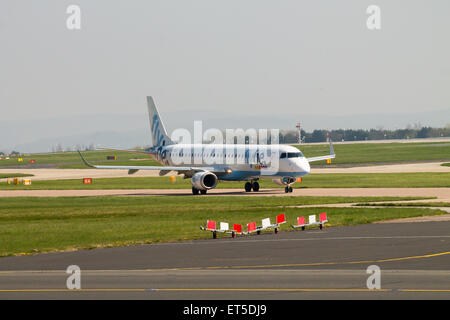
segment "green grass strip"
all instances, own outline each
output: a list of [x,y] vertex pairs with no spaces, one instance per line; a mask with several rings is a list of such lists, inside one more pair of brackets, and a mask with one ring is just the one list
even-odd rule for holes
[[286,213],[288,223],[282,226],[281,231],[290,230],[290,224],[295,222],[296,217],[327,212],[331,226],[350,225],[392,219],[441,214],[443,211],[418,208],[305,208],[287,207],[300,205],[351,202],[362,202],[407,200],[412,198],[372,197],[264,197],[264,201],[258,197],[211,197],[169,196],[167,197],[90,197],[36,198],[0,198],[0,256],[16,255],[77,249],[86,249],[172,241],[178,241],[211,238],[211,233],[199,231],[199,225],[205,225],[207,219],[245,225],[253,220],[260,224],[261,219],[269,217],[273,220],[277,214]]

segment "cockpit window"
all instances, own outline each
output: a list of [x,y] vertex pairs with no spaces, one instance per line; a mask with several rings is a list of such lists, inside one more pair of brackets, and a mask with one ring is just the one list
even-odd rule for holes
[[294,158],[303,157],[305,156],[301,153],[303,152],[292,152],[286,153],[284,152],[280,154],[280,159],[287,158]]
[[303,157],[303,154],[300,152],[294,152],[292,153],[288,153],[288,158],[292,158]]

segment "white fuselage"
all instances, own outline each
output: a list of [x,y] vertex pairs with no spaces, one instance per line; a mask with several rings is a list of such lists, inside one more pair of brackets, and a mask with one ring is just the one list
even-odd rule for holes
[[182,167],[191,166],[207,166],[215,169],[213,171],[225,171],[228,173],[219,176],[219,180],[241,181],[253,179],[261,177],[280,178],[290,178],[294,179],[307,175],[310,171],[310,166],[308,161],[298,149],[294,147],[285,145],[265,145],[243,144],[175,144],[158,148],[156,159],[165,166],[178,166]]

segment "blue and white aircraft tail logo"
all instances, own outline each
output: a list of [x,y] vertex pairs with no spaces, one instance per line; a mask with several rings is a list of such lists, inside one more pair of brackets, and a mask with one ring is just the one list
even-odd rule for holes
[[173,143],[168,136],[165,128],[160,118],[159,114],[152,97],[148,96],[147,99],[149,115],[150,125],[152,135],[152,139],[153,147],[163,147]]

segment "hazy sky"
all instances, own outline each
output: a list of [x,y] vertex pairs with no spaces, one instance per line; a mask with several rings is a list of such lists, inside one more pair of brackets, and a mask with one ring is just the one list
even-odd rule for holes
[[[352,115],[357,114],[417,112],[450,108],[450,4],[448,0],[419,1],[403,0],[390,1],[370,0],[337,1],[187,0],[171,1],[51,0],[30,1],[18,0],[1,0],[0,5],[0,98],[1,120],[40,119],[55,116],[74,116],[110,113],[128,115],[146,114],[145,95],[153,95],[163,114],[195,112],[199,115],[227,114],[231,116],[258,114],[268,116],[276,114]],[[381,30],[371,31],[366,28],[367,8],[371,3],[381,7]],[[71,3],[81,7],[81,30],[68,30],[66,9]]]

